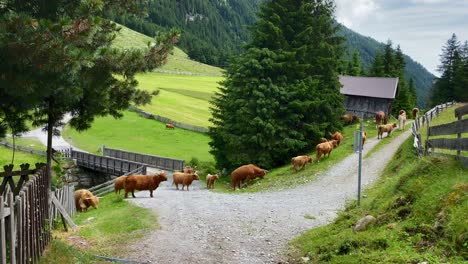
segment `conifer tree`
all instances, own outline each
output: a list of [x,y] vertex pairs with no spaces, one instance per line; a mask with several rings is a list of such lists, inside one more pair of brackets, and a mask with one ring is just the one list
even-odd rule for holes
[[356,48],[351,59],[348,63],[348,68],[347,66],[346,74],[352,76],[362,76],[363,74],[363,69],[360,57],[359,52]]
[[457,79],[459,80],[459,76],[463,75],[463,71],[460,72],[460,67],[463,63],[462,55],[460,53],[460,43],[456,35],[452,34],[451,38],[447,41],[446,45],[442,48],[442,54],[440,55],[441,63],[438,68],[438,70],[441,74],[441,77],[436,79],[433,89],[431,97],[431,104],[436,105],[440,103],[444,103],[448,101],[458,100],[457,94],[455,94],[455,90]]
[[0,3],[0,73],[0,118],[9,113],[32,113],[34,125],[45,125],[48,131],[47,156],[47,167],[50,174],[52,147],[52,137],[55,127],[59,125],[65,113],[72,114],[70,125],[78,130],[88,129],[95,116],[111,115],[115,117],[121,117],[121,111],[127,108],[131,103],[140,104],[149,102],[151,95],[136,89],[137,83],[135,79],[136,73],[150,70],[164,63],[178,36],[177,30],[158,36],[155,44],[146,50],[115,50],[111,45],[116,33],[119,29],[115,23],[103,18],[103,13],[109,11],[139,13],[139,2],[121,0],[109,1],[87,0],[88,1],[40,0],[23,1],[9,0]]
[[340,128],[339,116],[344,112],[342,96],[339,91],[340,87],[337,74],[338,62],[342,52],[342,38],[336,35],[337,27],[333,19],[334,4],[330,1],[280,0],[264,2],[258,15],[259,19],[251,29],[252,41],[246,45],[245,53],[232,60],[226,71],[226,78],[220,90],[213,99],[211,109],[213,116],[211,120],[214,126],[209,129],[212,151],[219,167],[231,169],[243,164],[253,163],[266,168],[286,163],[294,155],[311,150],[319,138],[330,132]]

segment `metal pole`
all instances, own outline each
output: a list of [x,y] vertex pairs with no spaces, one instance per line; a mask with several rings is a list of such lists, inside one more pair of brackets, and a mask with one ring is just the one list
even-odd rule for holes
[[364,114],[362,114],[361,117],[360,130],[359,137],[359,156],[358,175],[358,207],[360,207],[361,188],[361,181],[362,163],[362,136],[363,130]]

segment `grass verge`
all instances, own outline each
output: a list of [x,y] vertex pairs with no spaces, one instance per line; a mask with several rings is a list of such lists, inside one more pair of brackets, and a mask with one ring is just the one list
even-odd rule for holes
[[[46,157],[39,156],[30,154],[23,152],[21,152],[17,150],[15,154],[14,164],[16,164],[14,170],[20,169],[19,164],[28,163],[31,165],[31,168],[34,168],[34,164],[37,163],[45,163],[46,161]],[[0,147],[0,164],[1,166],[6,165],[11,163],[13,150],[12,149],[1,146]]]
[[[288,161],[286,165],[273,169],[262,179],[257,179],[247,183],[248,188],[243,188],[240,190],[236,190],[236,193],[245,193],[266,191],[286,189],[305,184],[314,180],[319,173],[328,169],[348,156],[353,154],[354,132],[359,130],[359,124],[353,124],[355,125],[346,126],[342,131],[344,138],[339,147],[333,150],[329,157],[322,157],[319,163],[315,162],[306,165],[305,168],[295,173],[291,168],[290,161]],[[215,191],[224,192],[232,192],[230,180],[230,176],[220,177],[219,181],[215,187]],[[377,131],[373,122],[368,119],[364,124],[364,130],[367,131],[368,137],[373,137],[377,136]],[[315,150],[305,154],[310,155],[315,158]]]
[[[91,208],[86,212],[82,213],[78,213],[74,220],[76,224],[80,226],[79,230],[73,233],[65,233],[61,231],[54,231],[54,239],[41,259],[40,263],[106,263],[94,256],[97,255],[124,259],[128,248],[128,244],[137,239],[141,238],[150,230],[159,228],[156,215],[149,209],[141,208],[123,200],[122,197],[111,193],[100,199],[100,204],[98,209]],[[62,228],[58,223],[57,227]]]
[[[296,262],[303,257],[308,258],[311,263],[325,262],[330,263],[420,263],[424,261],[431,263],[465,263],[468,259],[468,170],[462,168],[456,160],[447,157],[429,156],[418,160],[412,145],[411,137],[400,148],[394,158],[386,168],[379,182],[372,188],[365,191],[368,198],[363,200],[360,208],[356,207],[356,202],[349,203],[344,211],[340,213],[333,223],[308,231],[291,242],[291,262]],[[373,215],[377,220],[366,231],[353,233],[352,228],[356,222],[367,214]]]

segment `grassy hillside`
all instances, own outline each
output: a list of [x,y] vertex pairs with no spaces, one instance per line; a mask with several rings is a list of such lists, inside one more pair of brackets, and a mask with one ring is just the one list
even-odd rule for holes
[[[148,112],[169,118],[176,121],[198,126],[208,127],[209,123],[208,120],[211,115],[208,109],[211,96],[216,90],[219,82],[224,79],[221,76],[221,69],[190,60],[187,55],[179,49],[175,48],[173,55],[169,56],[167,64],[156,70],[156,72],[141,74],[136,77],[139,83],[138,88],[149,91],[160,90],[160,94],[152,99],[152,103],[140,108]],[[122,26],[122,29],[115,40],[115,46],[121,48],[130,48],[128,47],[142,48],[146,47],[148,42],[152,42],[151,38]]]
[[126,111],[122,119],[115,119],[111,117],[105,117],[97,118],[90,129],[80,133],[72,129],[67,125],[63,131],[63,138],[71,137],[74,145],[79,148],[93,153],[97,153],[100,146],[104,145],[108,147],[173,158],[182,159],[188,161],[195,157],[202,161],[213,161],[212,157],[208,152],[209,148],[208,144],[209,136],[199,133],[197,133],[177,128],[173,130],[166,129],[163,123],[141,117],[137,113]]
[[218,86],[218,82],[222,80],[222,77],[208,76],[175,75],[156,73],[141,74],[137,78],[139,82],[139,88],[150,91],[159,89],[160,92],[158,96],[153,97],[151,104],[139,107],[148,112],[169,118],[176,121],[198,126],[208,127],[209,123],[208,119],[212,116],[209,110],[209,101],[216,90]]
[[[425,261],[429,263],[467,263],[468,256],[468,170],[461,167],[458,161],[452,158],[439,156],[428,156],[418,160],[410,138],[400,148],[375,187],[365,191],[366,198],[362,200],[361,208],[357,207],[355,202],[350,202],[344,211],[340,213],[333,223],[308,231],[291,242],[293,258],[308,257],[311,263],[327,262],[332,263],[420,263]],[[376,221],[365,231],[353,233],[352,228],[358,220],[368,214],[376,217]]]
[[[192,73],[198,74],[220,76],[221,74],[221,70],[220,68],[197,62],[189,59],[188,55],[181,50],[175,46],[174,52],[168,57],[167,63],[157,70],[170,71]],[[115,47],[124,49],[129,48],[146,48],[150,42],[154,42],[153,38],[149,37],[145,35],[132,30],[126,27],[121,25],[122,29],[120,31],[117,35],[114,41],[114,45]]]

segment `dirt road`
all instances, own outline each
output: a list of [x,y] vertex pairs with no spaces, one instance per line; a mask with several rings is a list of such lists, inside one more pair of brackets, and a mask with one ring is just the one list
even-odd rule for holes
[[[146,263],[277,263],[287,261],[286,253],[288,242],[305,230],[329,223],[344,206],[347,200],[357,198],[357,173],[358,155],[354,154],[347,158],[329,170],[319,175],[316,181],[296,188],[280,191],[249,194],[222,194],[209,191],[198,183],[189,191],[176,191],[174,186],[170,186],[171,181],[164,182],[155,193],[155,198],[149,198],[147,191],[136,194],[138,198],[128,200],[140,206],[150,208],[158,214],[161,229],[148,233],[145,238],[129,246],[129,254],[124,258]],[[363,161],[362,185],[368,185],[376,180],[399,146],[411,133],[407,131],[394,138],[393,142]],[[377,138],[367,140],[364,154],[377,144]],[[316,218],[312,220],[305,218],[306,214]]]

